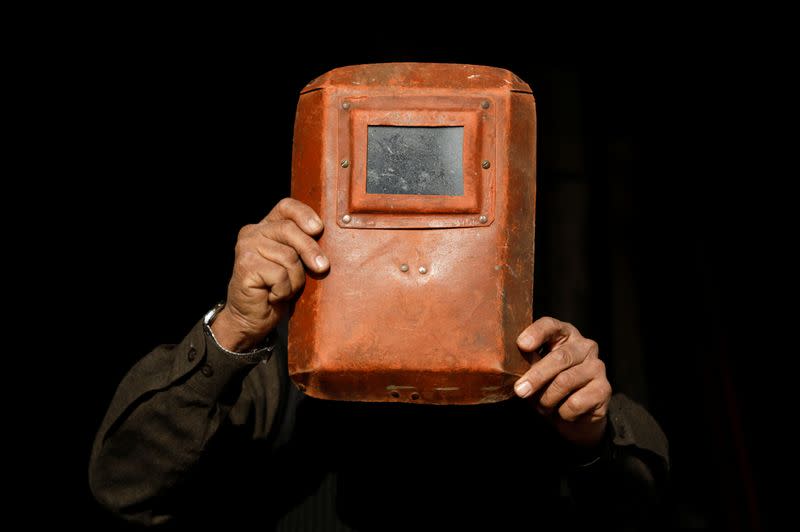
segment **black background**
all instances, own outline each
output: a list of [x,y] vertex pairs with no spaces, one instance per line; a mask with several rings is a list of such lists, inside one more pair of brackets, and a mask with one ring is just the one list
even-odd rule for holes
[[543,20],[495,38],[408,39],[387,31],[346,42],[333,32],[318,34],[294,21],[288,38],[270,37],[270,26],[245,28],[225,21],[117,17],[103,25],[82,25],[47,48],[46,96],[46,139],[56,145],[53,164],[60,170],[47,194],[59,207],[51,212],[53,234],[69,234],[57,247],[62,295],[72,302],[76,318],[53,329],[70,340],[68,401],[76,414],[67,416],[59,438],[68,489],[62,498],[82,523],[112,527],[113,522],[90,498],[86,471],[92,439],[115,388],[125,371],[156,344],[177,342],[212,304],[224,297],[238,228],[261,218],[289,191],[292,129],[298,92],[309,80],[337,66],[369,62],[422,61],[482,64],[508,68],[530,84],[537,99],[539,138],[535,316],[550,315],[572,322],[600,344],[613,386],[647,405],[670,437],[673,469],[669,506],[674,525],[714,529],[750,529],[768,525],[777,503],[770,479],[783,460],[775,446],[786,420],[772,415],[775,367],[767,362],[784,356],[772,341],[788,332],[774,303],[788,292],[785,263],[770,256],[773,249],[787,244],[779,229],[791,213],[758,151],[770,133],[760,122],[770,96],[755,91],[769,69],[737,35],[707,37],[689,28],[653,34],[647,28],[630,35],[584,34],[580,45],[573,35],[531,36],[547,25]]

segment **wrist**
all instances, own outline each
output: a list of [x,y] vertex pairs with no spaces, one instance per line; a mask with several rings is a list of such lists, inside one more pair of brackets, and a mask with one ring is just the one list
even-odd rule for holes
[[570,455],[572,464],[578,467],[587,467],[595,464],[599,462],[609,462],[613,456],[613,447],[612,440],[613,436],[608,424],[603,425],[604,430],[599,440],[594,442],[590,445],[583,443],[572,443]]
[[217,342],[224,349],[234,352],[244,352],[252,350],[260,344],[267,335],[269,331],[262,334],[253,333],[251,329],[242,323],[241,319],[236,317],[232,311],[226,305],[217,315],[210,327]]

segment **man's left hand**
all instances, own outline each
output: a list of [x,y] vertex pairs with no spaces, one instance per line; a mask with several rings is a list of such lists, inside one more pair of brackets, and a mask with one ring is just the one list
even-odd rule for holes
[[534,401],[539,412],[553,420],[559,433],[570,442],[587,447],[598,445],[601,441],[607,424],[607,411],[612,392],[611,386],[606,377],[605,365],[599,358],[599,352],[597,343],[582,336],[573,325],[547,316],[537,320],[523,331],[517,341],[519,348],[527,352],[537,352],[543,347],[547,348],[544,355],[535,354],[532,366],[515,384],[515,392],[521,397]]

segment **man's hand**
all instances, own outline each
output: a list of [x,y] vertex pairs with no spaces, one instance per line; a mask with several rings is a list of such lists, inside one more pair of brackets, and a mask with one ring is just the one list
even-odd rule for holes
[[547,316],[537,320],[519,336],[517,342],[520,349],[527,352],[535,352],[545,346],[547,350],[544,356],[535,355],[533,364],[523,377],[514,386],[518,396],[535,400],[538,412],[553,419],[557,429],[564,438],[576,444],[589,447],[599,444],[602,439],[607,422],[607,410],[612,391],[606,376],[604,363],[598,358],[599,351],[597,343],[582,336],[573,325]]
[[214,335],[222,347],[232,351],[244,351],[258,345],[277,324],[289,308],[291,301],[305,283],[305,268],[320,275],[329,269],[329,261],[313,237],[317,237],[323,232],[323,224],[320,218],[309,206],[290,198],[285,198],[258,224],[246,226],[240,230],[235,251],[235,260],[232,276],[228,288],[226,305],[212,325]]

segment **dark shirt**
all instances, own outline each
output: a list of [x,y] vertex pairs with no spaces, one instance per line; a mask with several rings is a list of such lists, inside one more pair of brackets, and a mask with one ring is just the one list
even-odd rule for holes
[[199,323],[178,346],[159,346],[134,366],[119,386],[98,433],[90,462],[90,487],[99,502],[127,520],[145,524],[173,523],[189,528],[219,526],[229,530],[425,530],[435,527],[497,530],[567,528],[590,524],[618,529],[653,526],[657,501],[668,467],[666,438],[656,423],[642,407],[618,394],[611,400],[607,438],[598,449],[576,449],[566,442],[523,399],[478,406],[449,406],[354,403],[316,400],[300,393],[288,380],[285,349],[278,349],[268,362],[252,364],[228,355],[207,339]]

